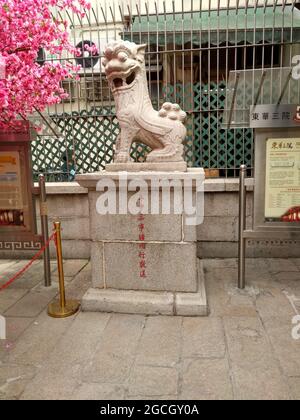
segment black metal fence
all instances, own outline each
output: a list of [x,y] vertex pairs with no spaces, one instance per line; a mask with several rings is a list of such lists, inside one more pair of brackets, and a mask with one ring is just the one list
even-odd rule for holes
[[[147,76],[151,98],[158,109],[164,101],[177,102],[188,113],[187,126],[188,133],[185,142],[185,155],[189,166],[213,169],[215,175],[225,177],[237,177],[240,164],[244,164],[253,169],[253,132],[244,126],[237,129],[223,127],[222,123],[230,71],[291,67],[291,59],[300,49],[300,14],[298,1],[236,1],[233,8],[230,0],[149,1],[129,5],[125,2],[95,0],[85,19],[76,22],[74,16],[67,15],[72,27],[72,39],[75,45],[82,47],[84,43],[95,44],[100,52],[99,56],[77,58],[83,66],[80,72],[80,81],[66,81],[63,85],[69,94],[69,99],[47,111],[56,128],[56,136],[46,129],[33,144],[33,166],[35,174],[44,172],[49,180],[57,181],[72,180],[76,172],[91,172],[105,168],[106,163],[112,160],[114,143],[119,130],[114,108],[114,103],[101,67],[101,56],[106,43],[114,39],[123,39],[147,44],[146,62]],[[132,159],[142,162],[149,150],[140,144],[133,144]],[[45,52],[45,60],[56,59]],[[76,60],[73,56],[66,59]]]

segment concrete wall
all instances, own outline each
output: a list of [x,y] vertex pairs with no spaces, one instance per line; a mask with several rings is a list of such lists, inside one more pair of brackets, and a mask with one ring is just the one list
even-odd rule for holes
[[[174,0],[174,8],[175,12],[181,12],[183,9],[186,13],[191,10],[200,10],[200,3],[202,10],[214,9],[235,8],[238,4],[240,8],[244,7],[248,4],[248,7],[261,6],[265,5],[272,6],[274,5],[274,0],[263,0],[238,0],[219,0]],[[122,10],[126,11],[128,4],[133,13],[138,14],[138,10],[142,14],[147,14],[147,10],[151,14],[156,14],[156,6],[159,13],[164,13],[164,2],[155,0],[102,0],[101,4],[104,10],[108,10],[107,17],[109,21],[111,19],[109,7],[111,7],[114,13],[116,20],[120,19],[119,8],[119,4]],[[167,13],[173,13],[173,1],[165,1],[165,8]],[[97,2],[99,5],[99,0],[91,0],[92,7],[97,8]],[[277,5],[283,5],[283,0],[278,0]],[[98,18],[101,22],[102,18],[101,14],[100,14]]]
[[[204,223],[197,228],[198,246],[198,255],[209,258],[237,257],[238,223],[238,180],[210,179],[205,181],[205,214]],[[53,220],[60,220],[62,224],[63,249],[65,258],[89,258],[91,249],[90,234],[89,205],[86,189],[81,187],[76,183],[47,183],[49,219],[49,228],[51,232]],[[257,257],[299,257],[299,243],[288,243],[273,240],[268,242],[250,243],[247,248],[248,256]],[[248,180],[247,211],[247,221],[250,228],[252,220],[253,192],[253,180]],[[0,251],[0,258],[27,258],[33,255],[33,251]],[[55,250],[52,245],[51,253],[54,258]],[[37,201],[37,214],[39,214],[39,206]],[[38,226],[40,226],[40,221],[38,216]]]
[[[90,237],[89,204],[87,190],[81,187],[76,183],[48,183],[46,187],[49,224],[49,233],[53,228],[53,222],[57,220],[61,221],[63,231],[62,232],[64,258],[89,258],[91,246]],[[39,201],[37,200],[36,205],[37,216],[39,214]],[[39,215],[37,219],[39,230],[40,222]],[[54,256],[55,249],[52,247],[52,255]]]

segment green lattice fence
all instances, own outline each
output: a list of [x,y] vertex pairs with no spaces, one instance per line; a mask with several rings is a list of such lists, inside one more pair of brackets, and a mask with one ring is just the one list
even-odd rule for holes
[[[78,113],[74,112],[71,114],[64,114],[52,117],[64,135],[65,136],[60,138],[39,136],[32,144],[33,171],[36,180],[39,173],[45,173],[48,181],[62,181],[71,180],[74,178],[70,172],[70,168],[74,167],[77,173],[95,172],[105,168],[106,164],[112,161],[113,155],[113,150],[119,130],[118,122],[115,116],[101,116],[90,115],[85,112]],[[150,149],[143,145],[134,143],[131,150],[131,156],[134,161],[144,161],[146,156]]]
[[225,105],[226,86],[225,83],[215,84],[217,83],[203,84],[198,83],[191,85],[185,83],[184,87],[180,84],[173,86],[168,86],[166,90],[166,100],[179,103],[183,109],[188,109],[191,101],[190,98],[193,98],[191,111],[188,112],[187,129],[187,137],[185,143],[185,154],[187,158],[188,165],[192,167],[199,167],[220,169],[221,175],[236,175],[239,167],[244,163],[251,169],[253,165],[253,131],[250,129],[240,129],[230,130],[221,128],[223,112]]
[[[185,142],[185,154],[188,166],[220,169],[220,174],[226,176],[235,176],[240,165],[244,163],[249,167],[253,167],[253,137],[252,130],[248,129],[225,130],[221,128],[222,114],[225,104],[225,83],[205,85],[197,83],[192,85],[184,84],[169,85],[164,88],[162,102],[167,101],[179,103],[182,108],[188,111],[187,125],[187,136]],[[103,108],[97,107],[90,111],[74,112],[69,114],[53,115],[51,117],[62,133],[63,137],[59,138],[39,136],[32,145],[33,169],[35,177],[39,173],[45,173],[48,181],[57,181],[72,180],[74,171],[81,173],[98,171],[113,159],[113,149],[119,130],[114,108]],[[131,156],[134,161],[144,161],[146,156],[150,149],[140,144],[134,143],[131,150]]]

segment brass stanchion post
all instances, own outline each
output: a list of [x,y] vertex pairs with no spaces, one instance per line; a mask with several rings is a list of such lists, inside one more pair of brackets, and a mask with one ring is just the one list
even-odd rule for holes
[[59,287],[60,297],[59,301],[52,302],[48,306],[48,315],[55,318],[64,318],[70,316],[74,314],[78,311],[80,305],[79,301],[75,300],[66,300],[65,295],[64,273],[63,268],[62,250],[61,235],[61,222],[54,222],[54,225],[56,233],[56,245],[57,259],[59,279]]

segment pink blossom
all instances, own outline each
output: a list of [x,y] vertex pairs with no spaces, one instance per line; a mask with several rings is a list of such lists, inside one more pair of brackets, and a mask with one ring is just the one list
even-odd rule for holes
[[[94,44],[91,45],[85,44],[84,49],[85,47],[85,50],[89,52],[94,56],[99,54],[99,50],[97,46]],[[82,54],[81,50],[79,48],[80,52],[80,56]]]
[[[59,102],[68,96],[61,87],[61,82],[67,78],[75,78],[79,67],[68,63],[59,61],[64,51],[72,56],[76,55],[76,49],[68,40],[68,23],[53,16],[50,8],[55,7],[60,10],[69,9],[69,11],[84,18],[85,11],[91,9],[88,0],[0,0],[0,127],[14,126],[19,115],[26,119],[33,112],[37,110],[42,111],[48,106]],[[38,53],[41,48],[57,58],[52,61],[41,64],[37,62]],[[1,71],[5,62],[5,72]]]

